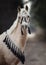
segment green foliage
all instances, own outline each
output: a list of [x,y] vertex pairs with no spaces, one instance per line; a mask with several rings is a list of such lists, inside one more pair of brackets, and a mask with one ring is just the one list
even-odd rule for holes
[[46,0],[34,0],[32,6],[31,14],[32,13],[33,14],[32,17],[33,18],[37,20],[39,25],[43,28],[46,28]]

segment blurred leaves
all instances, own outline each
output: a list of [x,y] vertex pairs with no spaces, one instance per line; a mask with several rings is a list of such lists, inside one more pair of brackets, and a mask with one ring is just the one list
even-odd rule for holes
[[46,28],[46,0],[34,0],[31,2],[33,2],[31,11],[32,15],[32,19],[36,19],[36,20],[38,23],[42,28]]

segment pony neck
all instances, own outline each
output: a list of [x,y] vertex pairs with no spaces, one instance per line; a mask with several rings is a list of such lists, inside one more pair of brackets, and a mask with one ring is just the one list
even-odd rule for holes
[[7,30],[7,32],[8,34],[12,34],[13,31],[15,31],[13,30],[17,28],[18,22],[18,17],[14,22],[12,26],[11,25],[10,29]]

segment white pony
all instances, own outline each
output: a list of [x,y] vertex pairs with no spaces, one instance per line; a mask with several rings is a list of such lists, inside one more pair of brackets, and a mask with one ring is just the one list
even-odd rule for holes
[[[29,32],[30,33],[29,23],[30,23],[30,16],[28,12],[28,7],[26,5],[25,8],[22,8],[22,9],[20,7],[18,8],[18,14],[17,14],[17,18],[16,21],[13,23],[13,25],[10,27],[10,29],[7,30],[6,32],[3,33],[0,35],[0,65],[17,65],[19,63],[19,61],[21,61],[22,60],[23,61],[23,57],[25,56],[23,54],[26,43],[26,40],[27,40],[27,33]],[[23,56],[22,58],[21,56]],[[20,56],[21,58],[19,58]],[[15,47],[17,47],[15,48]],[[18,55],[18,54],[20,54]],[[14,45],[13,44],[14,44]],[[20,52],[19,52],[20,51]],[[24,60],[25,60],[25,59]],[[24,63],[24,62],[23,63]]]

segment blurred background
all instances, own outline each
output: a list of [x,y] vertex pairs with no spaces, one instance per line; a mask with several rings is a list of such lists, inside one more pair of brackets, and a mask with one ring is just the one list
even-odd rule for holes
[[[29,6],[30,16],[31,14],[30,28],[32,33],[30,34],[32,35],[28,35],[29,37],[28,42],[27,40],[27,45],[25,51],[26,60],[24,65],[46,65],[46,0],[0,0],[0,34],[4,32],[5,31],[10,28],[10,27],[13,23],[17,16],[17,10],[18,6],[21,6],[22,9],[23,7],[24,2],[28,1],[29,2],[24,5],[27,5]],[[22,63],[19,64],[22,65]]]
[[16,18],[17,14],[17,10],[18,6],[24,7],[23,6],[22,0],[17,1],[19,0],[0,0],[0,33],[4,32],[5,31],[10,28],[10,27],[13,23]]

